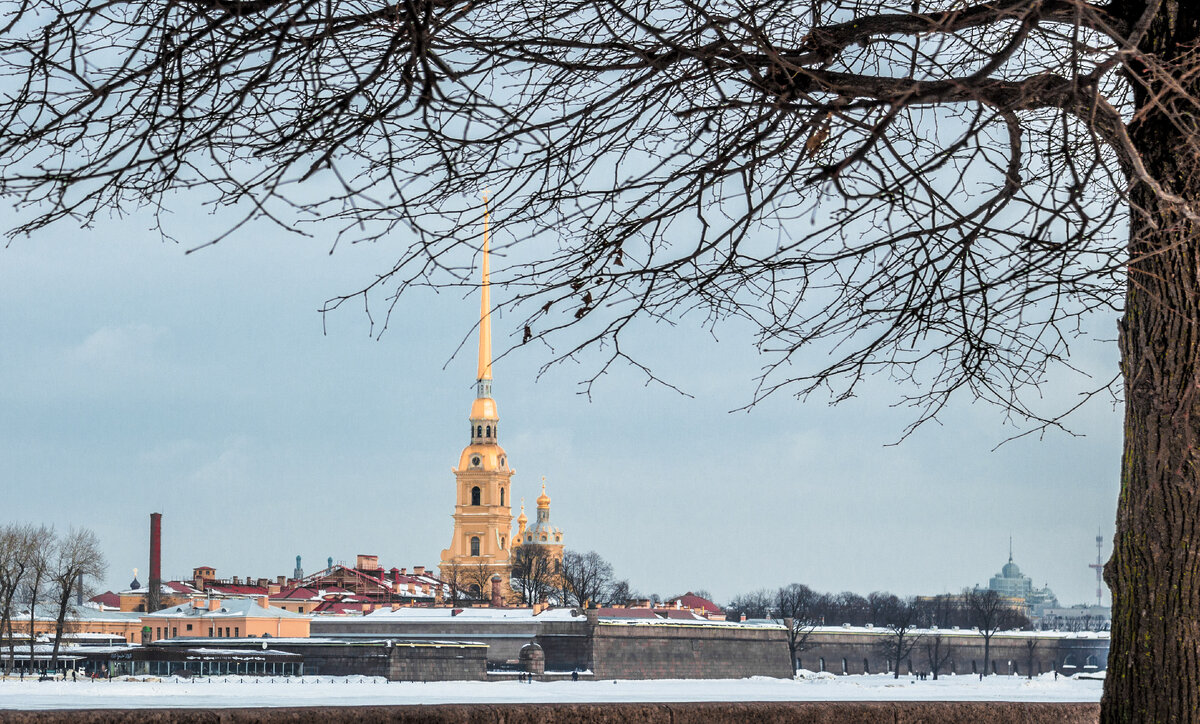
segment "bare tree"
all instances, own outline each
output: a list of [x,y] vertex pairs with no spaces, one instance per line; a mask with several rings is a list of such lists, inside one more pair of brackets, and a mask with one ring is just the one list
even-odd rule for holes
[[72,596],[77,593],[83,595],[84,588],[88,581],[102,578],[106,570],[106,565],[99,541],[93,532],[87,529],[72,529],[55,544],[47,573],[48,585],[48,594],[54,601],[57,611],[53,649],[51,659],[51,668],[57,669],[58,657],[67,617],[72,610]]
[[774,607],[776,596],[766,588],[755,591],[735,596],[725,608],[727,619],[732,620],[737,620],[742,616],[751,619],[773,618],[775,612]]
[[976,627],[984,640],[984,674],[990,674],[990,645],[992,637],[999,631],[1011,629],[1019,625],[1024,618],[1019,612],[1014,610],[1011,604],[992,589],[966,589],[963,594],[972,626]]
[[606,598],[609,605],[618,606],[625,606],[631,601],[639,597],[638,595],[631,587],[628,580],[623,579],[614,582],[605,593]]
[[38,607],[49,581],[52,563],[56,553],[58,542],[53,529],[44,526],[31,530],[31,542],[27,550],[27,565],[21,588],[21,602],[28,606],[29,619],[28,626],[30,665],[31,669],[35,658],[36,642],[35,626],[38,614]]
[[945,639],[938,630],[922,636],[923,647],[927,664],[934,680],[938,679],[940,671],[949,661],[952,655],[952,645],[949,639]]
[[1034,659],[1035,651],[1038,645],[1039,641],[1037,637],[1031,635],[1025,638],[1026,656],[1027,678],[1033,679]]
[[[957,390],[997,403],[1038,428],[1058,425],[1058,411],[1035,408],[1038,389],[1068,356],[1083,314],[1123,309],[1119,340],[1126,432],[1115,549],[1105,574],[1114,596],[1111,664],[1123,674],[1105,679],[1104,719],[1182,720],[1195,716],[1187,693],[1200,686],[1199,592],[1178,583],[1200,567],[1200,532],[1182,516],[1200,482],[1200,350],[1191,332],[1200,322],[1198,203],[1200,199],[1200,7],[1175,0],[741,0],[584,3],[548,6],[527,0],[486,3],[242,0],[228,2],[49,0],[18,4],[0,26],[0,68],[10,76],[0,103],[0,191],[19,207],[14,234],[145,207],[165,212],[176,191],[192,189],[228,210],[230,232],[254,218],[305,234],[301,220],[321,219],[345,237],[376,239],[399,229],[412,241],[393,266],[325,305],[330,311],[350,300],[396,304],[412,286],[466,283],[464,229],[479,222],[467,199],[487,184],[504,210],[496,235],[524,239],[533,250],[494,277],[513,291],[521,343],[562,338],[554,359],[575,360],[586,348],[601,350],[597,373],[628,356],[628,331],[640,319],[696,313],[710,325],[737,316],[757,327],[756,345],[773,356],[753,399],[786,388],[801,395],[829,388],[842,400],[874,371],[911,385],[916,424],[934,417]],[[1163,567],[1162,575],[1145,575],[1145,560]]]
[[514,591],[523,605],[531,605],[545,602],[557,587],[558,569],[557,562],[542,545],[524,544],[514,549],[511,561],[511,575]]
[[584,607],[590,602],[598,602],[612,583],[613,575],[612,566],[593,550],[585,554],[574,551],[565,551],[561,563],[561,576],[564,604]]
[[820,596],[803,584],[794,583],[780,588],[776,593],[774,609],[782,620],[787,630],[789,652],[793,669],[795,671],[799,654],[807,649],[810,636],[820,622],[817,606]]
[[491,580],[496,571],[493,567],[484,562],[475,563],[458,566],[460,579],[460,583],[477,602],[490,600]]
[[462,594],[461,589],[464,584],[462,580],[463,576],[459,566],[451,564],[445,566],[440,569],[440,576],[449,593],[449,599],[448,603],[451,608],[457,608],[459,604]]
[[894,664],[894,679],[899,677],[901,664],[910,654],[913,648],[922,638],[915,633],[919,615],[918,608],[912,599],[898,599],[896,603],[888,606],[883,619],[887,635],[880,639],[878,646],[885,657]]

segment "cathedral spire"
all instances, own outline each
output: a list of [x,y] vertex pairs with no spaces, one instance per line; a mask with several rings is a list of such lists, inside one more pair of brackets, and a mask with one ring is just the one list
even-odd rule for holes
[[[481,304],[479,331],[479,355],[477,376],[479,391],[479,397],[490,397],[490,382],[492,378],[491,333],[490,313],[491,309],[490,301],[489,260],[489,214],[487,192],[483,196],[485,213],[484,217],[482,259]],[[489,382],[485,387],[484,381]]]

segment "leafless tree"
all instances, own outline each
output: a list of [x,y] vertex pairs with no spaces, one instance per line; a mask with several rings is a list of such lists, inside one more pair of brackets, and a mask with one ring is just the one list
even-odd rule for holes
[[37,610],[48,585],[53,561],[56,555],[58,541],[53,529],[45,526],[40,526],[31,531],[31,543],[27,550],[27,564],[20,592],[21,603],[27,606],[29,615],[28,627],[30,662],[31,669],[35,659]]
[[725,608],[728,620],[737,620],[742,616],[751,619],[773,618],[776,612],[774,608],[775,602],[775,595],[767,589],[760,589],[734,597]]
[[51,668],[57,669],[58,657],[67,617],[73,608],[71,599],[76,593],[83,595],[84,588],[89,581],[102,578],[106,570],[106,565],[99,540],[92,531],[85,529],[72,529],[55,544],[47,574],[48,594],[55,603],[57,611],[53,649],[51,659]]
[[984,640],[984,674],[990,674],[990,641],[997,632],[1019,626],[1024,617],[994,589],[965,589],[963,595],[972,626],[976,627]]
[[37,541],[38,529],[28,524],[8,524],[0,528],[0,637],[8,641],[8,653],[5,664],[5,672],[11,671],[15,661],[15,643],[12,623],[13,605],[25,582],[25,576],[32,558],[32,552]]
[[522,604],[531,605],[545,602],[558,586],[558,563],[543,546],[532,544],[524,544],[514,549],[511,561],[511,574],[513,589]]
[[639,597],[637,593],[632,589],[627,579],[624,579],[613,582],[609,589],[604,593],[608,604],[614,606],[625,606],[631,601]]
[[590,602],[598,602],[612,583],[613,571],[611,564],[593,550],[585,554],[569,550],[564,553],[561,563],[561,578],[564,604],[584,607]]
[[780,588],[776,593],[775,610],[783,622],[787,630],[789,653],[794,671],[799,654],[807,649],[810,636],[820,622],[817,606],[820,596],[806,585],[794,583]]
[[918,623],[919,611],[914,601],[910,599],[898,599],[894,605],[889,605],[883,619],[887,635],[881,638],[878,645],[885,658],[894,663],[894,679],[899,677],[901,663],[908,658],[913,648],[920,641],[921,636],[915,633]]
[[941,670],[949,661],[952,655],[952,645],[949,639],[945,639],[938,630],[922,636],[922,644],[925,654],[927,665],[934,681],[937,680]]
[[458,566],[460,582],[475,600],[485,602],[490,600],[491,590],[491,580],[496,570],[483,561],[477,563]]
[[1035,651],[1038,645],[1039,641],[1035,636],[1031,635],[1025,639],[1026,654],[1027,678],[1032,679],[1034,674],[1034,659]]
[[463,581],[464,576],[458,565],[447,565],[440,569],[441,580],[442,580],[449,592],[449,604],[451,608],[458,608],[462,594],[462,587],[465,585]]
[[628,356],[629,331],[639,320],[693,315],[707,325],[738,316],[757,327],[756,345],[773,356],[753,399],[785,388],[801,395],[829,388],[842,400],[873,372],[907,384],[916,423],[933,418],[957,390],[1001,405],[1037,429],[1060,421],[1031,401],[1081,333],[1080,317],[1094,310],[1123,310],[1119,339],[1126,434],[1115,549],[1105,574],[1114,596],[1111,664],[1123,674],[1105,679],[1104,719],[1182,720],[1196,716],[1188,694],[1200,686],[1199,592],[1183,582],[1200,566],[1200,533],[1187,516],[1200,474],[1200,373],[1197,202],[1200,197],[1200,6],[1176,0],[732,0],[547,4],[523,0],[485,3],[243,0],[46,0],[15,4],[0,23],[0,71],[9,74],[0,101],[0,190],[18,207],[15,234],[142,208],[159,211],[182,189],[208,195],[235,231],[252,218],[305,234],[313,221],[336,226],[336,239],[400,236],[411,242],[392,266],[325,306],[330,311],[351,300],[396,305],[413,286],[467,283],[465,231],[480,221],[472,197],[487,184],[500,208],[496,237],[528,240],[503,249],[510,264],[496,274],[518,312],[517,343],[546,341],[558,361],[599,349],[596,374]]

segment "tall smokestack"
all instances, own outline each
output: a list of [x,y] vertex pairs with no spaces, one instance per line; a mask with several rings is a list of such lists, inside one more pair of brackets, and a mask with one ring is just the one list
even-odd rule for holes
[[161,609],[160,599],[161,585],[161,513],[152,513],[150,517],[150,571],[146,604],[147,612],[154,612]]

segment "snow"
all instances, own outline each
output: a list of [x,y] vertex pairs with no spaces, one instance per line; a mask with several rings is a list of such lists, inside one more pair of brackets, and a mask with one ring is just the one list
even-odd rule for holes
[[695,702],[710,701],[978,701],[1099,702],[1103,682],[1098,677],[1053,679],[1053,673],[1030,679],[1007,676],[987,676],[982,682],[975,676],[943,676],[937,681],[879,675],[841,676],[803,672],[794,681],[759,677],[737,680],[564,681],[523,683],[516,681],[478,682],[389,682],[379,677],[343,677],[261,678],[232,676],[209,679],[160,679],[145,677],[108,681],[0,681],[0,709],[79,709],[345,706],[473,703]]

